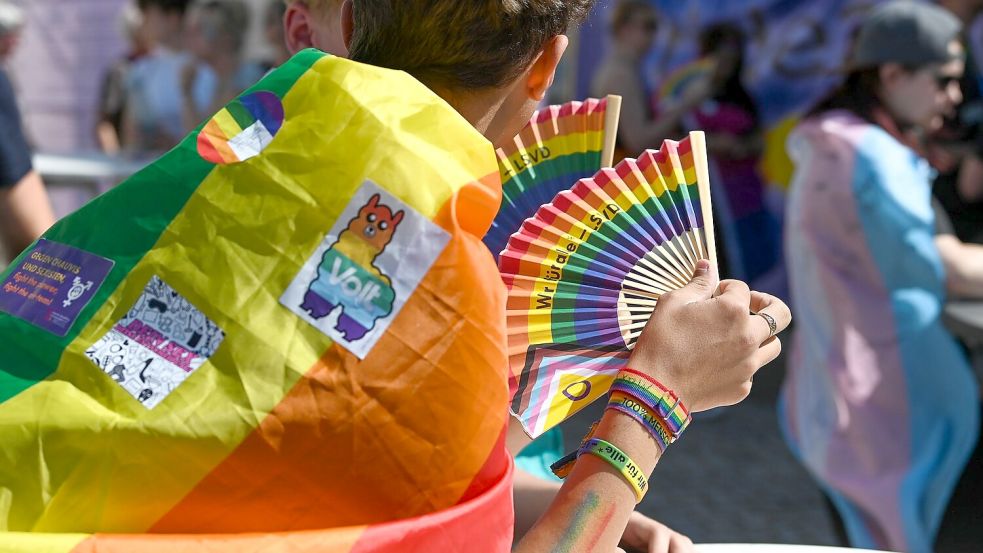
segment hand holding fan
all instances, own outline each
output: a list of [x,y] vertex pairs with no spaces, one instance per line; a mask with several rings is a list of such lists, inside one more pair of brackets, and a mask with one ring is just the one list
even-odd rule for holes
[[621,97],[612,95],[600,100],[591,98],[548,107],[536,112],[529,122],[507,147],[497,150],[503,190],[502,206],[484,240],[489,249],[496,255],[505,248],[509,238],[521,225],[524,220],[534,215],[541,205],[551,201],[558,191],[567,189],[579,179],[593,176],[600,168],[613,166],[614,147],[620,113]]
[[624,364],[662,294],[683,287],[691,280],[697,261],[704,258],[716,263],[704,134],[695,131],[681,142],[665,141],[659,151],[647,150],[637,160],[627,159],[562,192],[523,223],[499,258],[500,271],[509,289],[507,309],[510,364],[514,378],[513,411],[531,437],[535,438],[604,394]]

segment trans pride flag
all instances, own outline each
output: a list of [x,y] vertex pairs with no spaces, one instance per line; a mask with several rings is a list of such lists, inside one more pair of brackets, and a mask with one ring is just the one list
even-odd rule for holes
[[490,253],[480,241],[501,202],[496,161],[492,146],[442,100],[407,75],[306,51],[263,79],[154,164],[58,224],[0,275],[0,532],[0,551],[209,551],[297,551],[350,552],[474,550],[507,551],[511,543],[511,462],[503,444],[508,397],[503,288]]
[[853,547],[929,553],[950,495],[976,442],[979,422],[978,386],[962,351],[941,323],[945,278],[942,262],[934,243],[934,224],[927,163],[881,128],[840,110],[806,120],[793,134],[789,147],[798,167],[790,199],[786,243],[796,324],[792,355],[782,397],[783,428],[794,452],[824,487],[842,516]]

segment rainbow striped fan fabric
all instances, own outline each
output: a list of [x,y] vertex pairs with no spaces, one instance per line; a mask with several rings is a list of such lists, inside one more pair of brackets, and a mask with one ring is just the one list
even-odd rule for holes
[[610,95],[602,99],[589,98],[585,100],[550,106],[536,112],[529,122],[508,146],[498,150],[499,166],[502,181],[503,199],[500,210],[484,240],[495,256],[504,249],[510,237],[526,218],[533,216],[540,206],[551,201],[558,192],[567,189],[580,179],[590,177],[603,167],[612,166],[621,102],[621,96]]
[[651,150],[580,181],[543,206],[512,237],[499,259],[500,270],[509,290],[507,309],[510,365],[514,376],[512,410],[531,437],[537,437],[605,393],[617,372],[624,366],[636,341],[662,294],[681,287],[690,281],[697,261],[704,258],[715,262],[714,243],[704,134],[696,131],[680,142],[665,141],[658,151]]
[[67,553],[189,552],[236,553],[263,551],[345,553],[471,551],[476,543],[498,553],[511,549],[511,459],[501,440],[508,422],[504,317],[505,289],[481,239],[498,210],[495,148],[454,110],[410,75],[307,50],[273,71],[165,156],[59,223],[0,275],[0,551]]

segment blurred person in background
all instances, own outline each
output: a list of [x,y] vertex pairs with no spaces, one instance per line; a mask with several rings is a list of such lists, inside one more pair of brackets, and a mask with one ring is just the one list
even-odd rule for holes
[[[934,183],[933,192],[951,219],[953,232],[960,240],[983,244],[983,94],[981,90],[981,74],[973,47],[967,47],[966,72],[960,82],[964,100],[951,117],[947,117],[943,128],[932,134],[932,162],[940,172]],[[940,0],[936,3],[958,16],[967,30],[983,9],[983,0]]]
[[13,257],[20,253],[53,224],[55,220],[47,193],[40,177],[32,168],[31,154],[25,135],[13,87],[4,66],[17,45],[24,19],[22,11],[17,6],[5,1],[0,3],[0,241],[6,254]]
[[706,130],[711,177],[715,184],[714,209],[719,234],[718,245],[723,276],[748,282],[754,288],[776,293],[777,284],[765,282],[776,269],[780,256],[780,230],[777,220],[768,210],[765,201],[765,186],[757,170],[764,147],[763,131],[760,124],[757,107],[741,81],[744,64],[745,36],[739,28],[731,24],[712,25],[701,32],[698,41],[701,60],[711,67],[708,96],[684,118],[686,128]]
[[686,93],[677,104],[660,106],[660,113],[655,113],[651,101],[653,95],[644,78],[643,60],[651,49],[658,26],[657,13],[649,0],[621,0],[613,7],[610,24],[611,48],[591,83],[591,94],[598,98],[612,93],[622,96],[621,116],[618,131],[618,152],[615,158],[634,157],[647,148],[658,148],[665,138],[679,138],[682,118],[709,95],[709,83],[707,79],[701,79],[687,87]]
[[835,506],[852,546],[929,553],[951,494],[977,440],[979,421],[977,384],[963,352],[940,321],[947,293],[983,294],[983,275],[971,271],[981,252],[937,234],[931,199],[930,167],[920,154],[918,138],[939,128],[961,99],[958,83],[964,68],[960,21],[939,6],[902,0],[879,5],[863,20],[844,83],[806,117],[790,136],[789,151],[796,165],[786,219],[786,250],[792,295],[798,322],[780,404],[780,421],[793,452],[816,477]]
[[106,154],[118,154],[123,147],[122,138],[123,119],[127,94],[127,80],[129,72],[135,63],[153,49],[152,36],[145,29],[143,16],[136,4],[131,3],[126,5],[120,16],[121,33],[128,42],[129,49],[125,57],[116,62],[107,72],[100,95],[99,116],[97,123],[96,134],[100,149]]
[[286,5],[284,0],[269,0],[264,16],[264,36],[273,53],[262,65],[265,72],[281,65],[289,59],[291,55],[287,47],[283,21],[286,11]]
[[[189,131],[221,109],[241,92],[257,82],[265,73],[260,65],[243,59],[243,49],[250,18],[249,8],[240,0],[209,0],[194,5],[188,17],[185,38],[191,56],[182,70],[181,84],[184,127],[185,131]],[[209,100],[204,103],[199,101],[202,94]]]
[[[931,136],[930,160],[939,173],[934,183],[933,192],[936,203],[937,233],[936,242],[944,258],[962,258],[962,274],[949,274],[949,279],[972,284],[983,275],[982,247],[983,241],[983,94],[978,52],[973,49],[968,30],[983,10],[983,0],[938,0],[938,4],[955,14],[965,26],[964,41],[967,46],[966,71],[959,83],[964,101],[946,121],[942,128]],[[978,438],[976,447],[956,487],[939,531],[936,547],[938,552],[961,551],[966,543],[983,543],[983,526],[979,519],[979,499],[983,494],[983,443]],[[961,295],[980,296],[972,290],[964,290]]]
[[[191,0],[138,0],[144,37],[148,44],[149,52],[134,64],[128,72],[124,108],[122,142],[128,150],[144,153],[161,152],[175,146],[184,135],[186,130],[183,124],[184,100],[181,84],[182,73],[191,58],[183,51],[185,15]],[[199,89],[195,96],[195,101],[203,110],[209,105],[211,100],[206,89]]]

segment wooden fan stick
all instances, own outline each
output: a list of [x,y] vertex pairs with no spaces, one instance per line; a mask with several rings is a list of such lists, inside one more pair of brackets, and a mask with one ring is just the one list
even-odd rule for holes
[[[665,274],[667,278],[678,280],[682,286],[687,280],[684,276],[685,270],[681,267],[676,259],[672,255],[668,255],[664,250],[668,245],[672,249],[671,241],[654,248],[645,254],[639,261],[653,268],[657,265],[663,269],[657,271],[661,274]],[[676,254],[675,250],[671,253]]]
[[702,131],[694,131],[689,133],[690,141],[693,153],[698,187],[700,198],[701,212],[704,224],[704,238],[710,263],[716,265],[717,261],[712,213],[711,195],[705,135]]
[[647,300],[635,302],[627,299],[619,301],[619,306],[622,306],[630,311],[647,310],[650,312],[657,306],[659,300]]
[[641,302],[646,300],[643,298],[647,298],[653,302],[653,306],[661,297],[662,293],[654,293],[638,290],[622,288],[622,292],[627,296],[639,296],[636,298],[626,298],[627,303],[634,301]]
[[[662,256],[654,255],[652,249],[644,255],[638,258],[635,265],[635,269],[646,269],[652,274],[651,276],[658,279],[663,283],[671,286],[677,281],[681,280],[679,275],[670,264],[666,263]],[[678,285],[684,285],[686,281],[684,280]]]
[[[626,326],[622,328],[631,331],[635,331],[641,329],[645,327],[648,321],[649,317],[645,317],[645,320],[630,319],[632,322]],[[618,319],[621,321],[628,322],[629,319]]]
[[655,294],[660,294],[665,293],[665,291],[650,284],[638,281],[637,278],[630,274],[627,274],[622,286],[626,287],[630,287],[633,289],[645,291]]
[[684,286],[688,281],[692,272],[691,268],[688,270],[679,262],[688,260],[688,256],[683,253],[685,249],[685,243],[681,246],[676,242],[680,240],[680,237],[673,237],[673,238],[649,253],[646,257],[657,257],[666,261],[672,266],[672,274],[679,283],[680,286]]
[[617,95],[608,95],[606,98],[604,142],[601,159],[602,167],[614,167],[614,154],[620,116],[622,97]]
[[652,252],[640,258],[636,266],[640,271],[643,268],[648,269],[647,276],[658,278],[662,284],[669,286],[674,285],[679,286],[683,286],[687,283],[682,277],[680,272],[675,271],[670,268],[666,267],[661,263],[657,266],[649,257]]
[[[650,269],[646,267],[641,263],[637,263],[632,272],[636,272],[652,281],[647,283],[661,289],[665,292],[678,287],[673,285],[659,274],[655,273]],[[635,275],[635,280],[640,280],[639,275]]]
[[688,267],[691,274],[695,268],[696,262],[700,259],[707,257],[707,252],[700,234],[700,229],[696,228],[692,228],[684,233],[686,241],[689,245],[688,255],[687,259],[689,263]]

